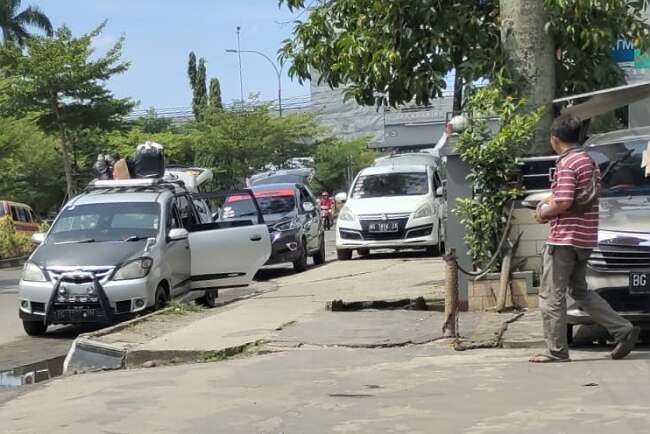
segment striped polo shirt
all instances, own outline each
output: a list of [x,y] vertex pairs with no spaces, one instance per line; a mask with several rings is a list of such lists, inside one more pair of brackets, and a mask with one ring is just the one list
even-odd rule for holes
[[[593,170],[597,170],[597,175],[600,179],[600,173],[598,167],[587,153],[581,148],[572,148],[561,155],[556,163],[556,168],[552,186],[553,199],[559,203],[568,202],[572,203],[577,192],[581,192],[590,182]],[[552,218],[550,222],[550,233],[546,243],[556,245],[569,245],[574,247],[591,249],[597,246],[598,236],[599,206],[597,199],[589,211],[584,213],[568,212]]]

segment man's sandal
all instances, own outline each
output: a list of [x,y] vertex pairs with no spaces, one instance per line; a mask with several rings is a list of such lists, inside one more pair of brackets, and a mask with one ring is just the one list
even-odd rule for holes
[[568,359],[562,359],[553,357],[546,354],[537,354],[533,356],[529,359],[530,364],[531,363],[557,363],[570,362],[571,360],[567,358]]

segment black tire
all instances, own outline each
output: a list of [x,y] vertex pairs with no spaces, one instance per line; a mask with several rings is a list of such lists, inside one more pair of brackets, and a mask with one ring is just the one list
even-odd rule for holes
[[566,334],[567,332],[567,342],[570,346],[574,344],[574,327],[572,324],[568,324],[567,327]]
[[210,308],[213,308],[217,306],[217,300],[219,295],[218,290],[219,289],[209,289],[211,290],[206,290],[205,295],[199,299],[197,300],[200,304]]
[[307,248],[306,243],[303,239],[303,241],[300,248],[300,254],[299,258],[295,261],[293,263],[293,268],[295,272],[302,272],[306,270],[307,268]]
[[324,264],[326,259],[325,244],[325,239],[324,234],[321,238],[319,250],[316,254],[313,255],[313,260],[315,265],[320,265]]
[[23,320],[23,327],[28,336],[41,336],[45,335],[47,328],[44,322],[40,321],[31,321]]
[[358,249],[357,252],[360,256],[362,256],[366,257],[370,255],[370,249],[365,248],[363,249]]
[[157,311],[165,307],[169,304],[169,296],[166,289],[164,285],[160,284],[156,290],[154,310]]
[[337,249],[337,259],[341,261],[344,261],[351,260],[352,256],[352,250],[344,249]]

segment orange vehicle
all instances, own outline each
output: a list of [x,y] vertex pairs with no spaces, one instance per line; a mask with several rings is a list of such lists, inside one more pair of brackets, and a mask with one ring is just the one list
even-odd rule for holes
[[0,201],[0,219],[6,215],[11,217],[17,232],[22,232],[33,233],[39,231],[39,225],[38,220],[32,209],[28,205],[20,203],[8,201]]

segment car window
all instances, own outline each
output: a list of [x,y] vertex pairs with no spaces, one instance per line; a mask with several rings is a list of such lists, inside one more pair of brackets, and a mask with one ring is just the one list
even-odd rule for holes
[[133,237],[142,238],[156,237],[159,231],[160,221],[160,206],[154,202],[132,203],[102,203],[79,205],[66,208],[53,226],[48,237],[48,242],[55,242],[93,241],[97,242],[108,241],[123,241]]
[[181,221],[178,211],[177,205],[175,200],[173,200],[169,208],[167,218],[167,230],[174,229],[179,229],[183,227]]
[[192,203],[190,199],[186,196],[177,196],[176,199],[177,208],[182,222],[183,227],[189,230],[194,224],[200,223],[196,217]]
[[642,165],[643,161],[643,154],[649,144],[647,139],[639,140],[588,147],[588,152],[599,167],[602,177],[602,196],[637,195],[646,195],[650,193],[650,178],[645,176],[645,169]]
[[14,206],[10,206],[10,210],[13,221],[20,221],[19,216],[17,208]]
[[[263,215],[278,214],[286,214],[295,210],[296,204],[295,194],[293,189],[278,189],[276,190],[267,190],[255,191],[254,195]],[[235,194],[228,197],[224,203],[221,215],[223,219],[258,216],[258,210],[248,194]]]
[[0,203],[0,217],[3,217],[5,215],[5,211],[4,204]]
[[359,176],[352,190],[352,198],[355,199],[394,196],[402,196],[423,195],[429,193],[429,183],[427,171],[408,173],[391,173],[367,175],[363,175]]

